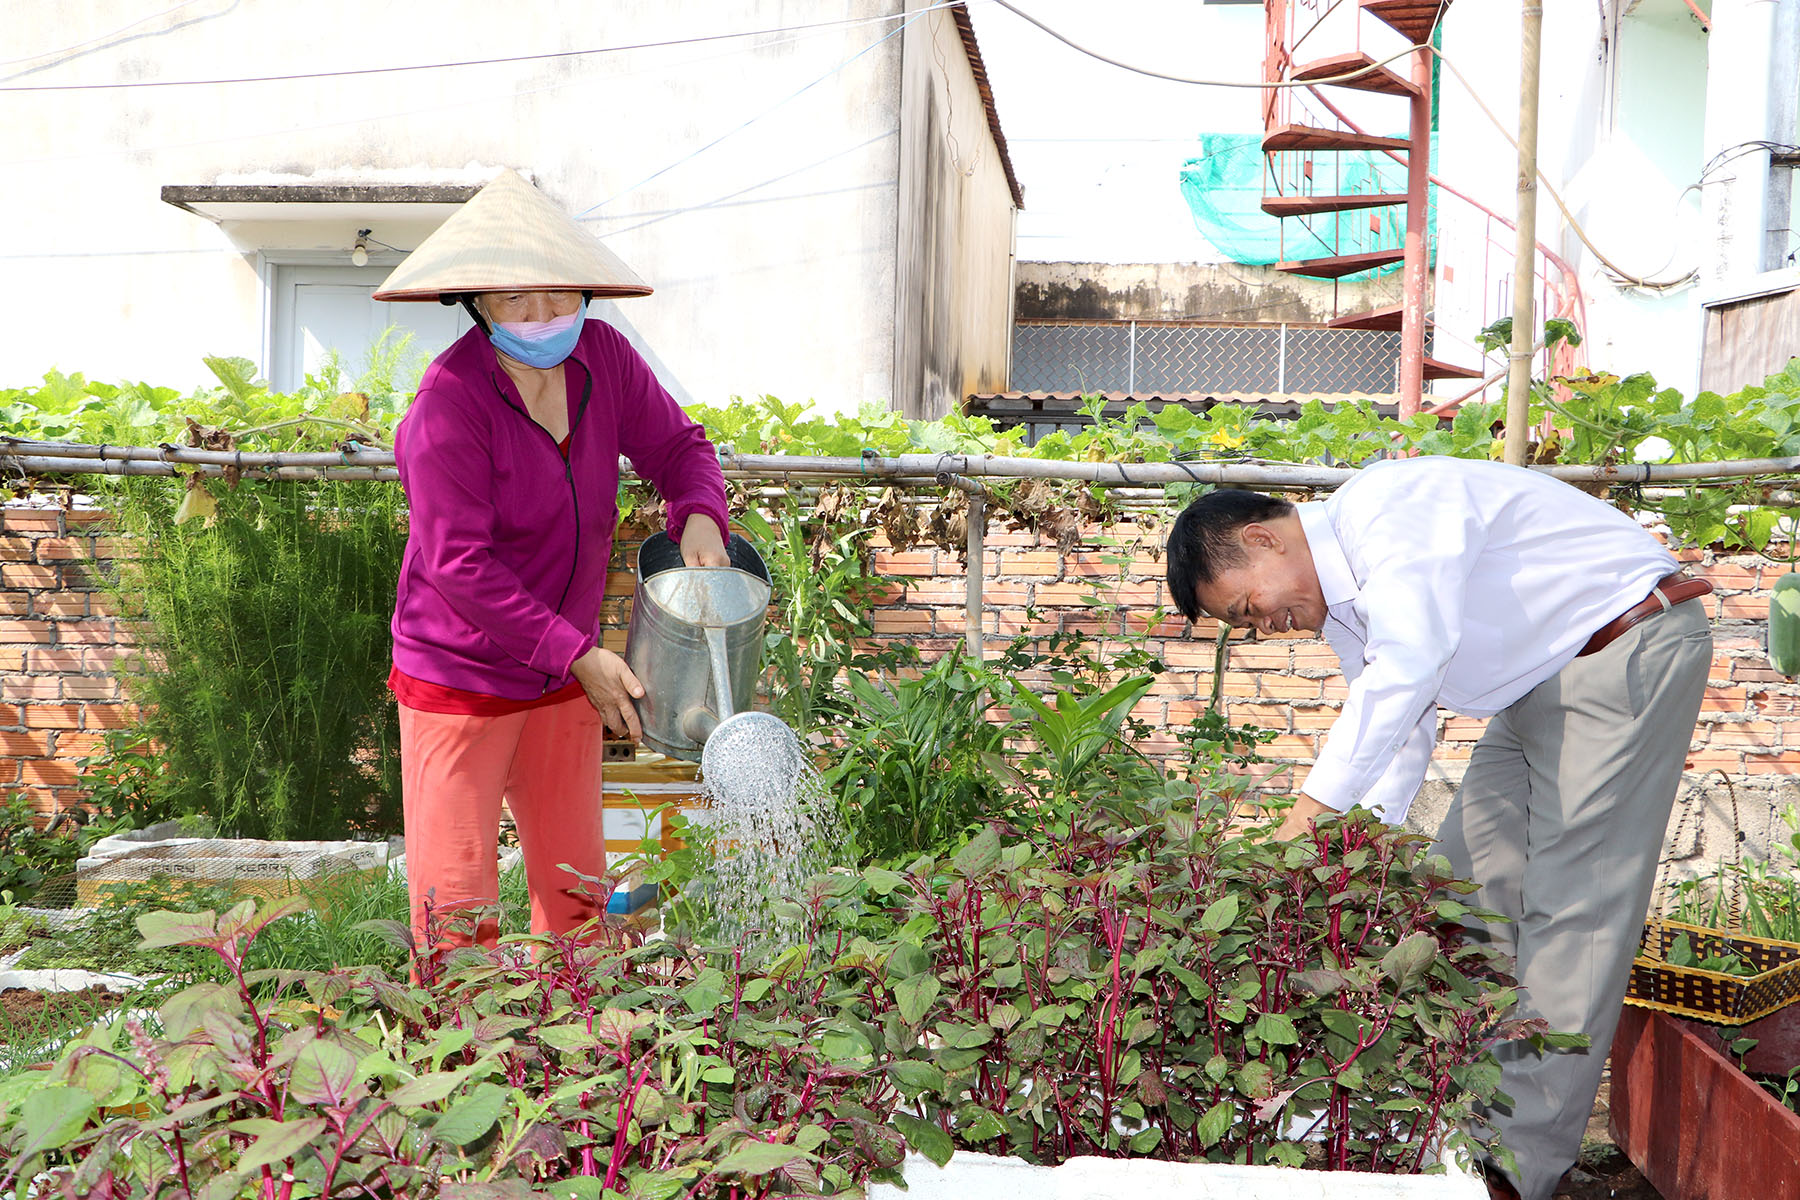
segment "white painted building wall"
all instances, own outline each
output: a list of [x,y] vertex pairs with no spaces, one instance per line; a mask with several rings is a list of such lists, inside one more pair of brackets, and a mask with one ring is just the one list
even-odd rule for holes
[[[1800,242],[1775,255],[1765,253],[1766,225],[1783,223],[1792,199],[1777,197],[1778,213],[1767,207],[1769,154],[1742,144],[1774,135],[1791,140],[1796,97],[1791,53],[1779,49],[1780,20],[1795,20],[1797,0],[1697,0],[1713,27],[1710,34],[1684,0],[1609,0],[1603,5],[1545,4],[1542,42],[1539,155],[1541,169],[1610,266],[1579,239],[1544,188],[1539,187],[1538,238],[1576,269],[1585,301],[1585,360],[1591,367],[1625,373],[1649,370],[1661,383],[1693,394],[1699,382],[1703,304],[1752,287]],[[1516,7],[1466,0],[1448,10],[1442,49],[1470,86],[1446,73],[1441,95],[1439,176],[1501,214],[1512,217],[1516,204],[1516,150],[1471,95],[1471,86],[1510,133],[1518,127],[1519,16]],[[1511,233],[1451,197],[1440,202],[1436,305],[1441,357],[1471,363],[1473,331],[1510,310]],[[1672,286],[1640,287],[1621,276]],[[1786,77],[1776,68],[1786,52]]]
[[[160,201],[162,186],[234,183],[482,183],[502,165],[522,169],[657,288],[617,307],[679,396],[712,402],[762,391],[839,410],[891,398],[901,44],[892,0],[502,5],[455,0],[265,2],[197,0],[168,7],[133,0],[25,1],[0,8],[0,90],[0,105],[0,385],[27,385],[51,368],[186,387],[210,381],[201,355],[242,355],[270,368],[279,277],[326,269],[320,284],[378,282],[396,257],[373,245],[371,266],[353,269],[349,256],[359,226],[390,246],[408,250],[439,221],[371,207],[315,220],[283,220],[279,211],[219,225]],[[118,88],[117,84],[326,72],[573,51],[848,20],[861,23],[532,61],[278,82]],[[447,340],[449,309],[417,314]],[[831,346],[831,354],[796,354],[796,344]]]

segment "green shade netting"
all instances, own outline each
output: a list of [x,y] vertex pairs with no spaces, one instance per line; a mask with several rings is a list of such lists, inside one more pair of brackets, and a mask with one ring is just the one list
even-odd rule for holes
[[[1180,186],[1201,235],[1230,260],[1247,265],[1398,248],[1404,240],[1404,205],[1289,218],[1284,240],[1281,220],[1262,211],[1265,165],[1260,134],[1210,133],[1200,135],[1201,153],[1183,163]],[[1379,151],[1314,152],[1315,179],[1309,190],[1321,194],[1405,194],[1406,165]],[[1289,175],[1299,175],[1299,154],[1289,151],[1278,155],[1278,166]],[[1428,189],[1428,245],[1434,245],[1436,187]],[[1397,265],[1344,277],[1349,280],[1365,279],[1401,268]],[[1432,134],[1431,158],[1436,161],[1437,133]],[[1271,176],[1270,194],[1276,193]]]

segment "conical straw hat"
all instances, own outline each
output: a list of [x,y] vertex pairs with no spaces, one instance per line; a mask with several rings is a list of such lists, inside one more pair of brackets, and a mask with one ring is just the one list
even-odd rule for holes
[[381,301],[418,301],[439,299],[442,295],[486,291],[583,290],[610,297],[649,295],[653,289],[549,198],[511,169],[489,182],[403,260],[372,296]]

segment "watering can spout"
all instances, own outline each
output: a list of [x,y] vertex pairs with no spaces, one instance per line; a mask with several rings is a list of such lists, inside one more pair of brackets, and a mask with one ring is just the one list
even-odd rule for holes
[[720,723],[719,717],[704,706],[689,707],[683,715],[680,724],[681,732],[686,739],[703,746]]

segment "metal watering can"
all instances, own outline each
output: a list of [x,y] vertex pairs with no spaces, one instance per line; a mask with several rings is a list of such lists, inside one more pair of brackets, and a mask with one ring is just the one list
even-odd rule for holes
[[727,547],[730,567],[686,567],[677,544],[665,533],[657,533],[642,543],[637,556],[637,589],[627,633],[626,663],[645,688],[645,696],[635,702],[647,746],[659,752],[688,761],[701,761],[707,741],[721,726],[767,722],[787,728],[771,715],[749,711],[759,670],[764,619],[772,592],[768,568],[749,541],[733,533]]

